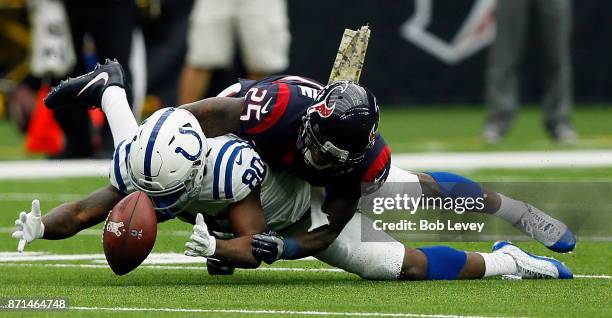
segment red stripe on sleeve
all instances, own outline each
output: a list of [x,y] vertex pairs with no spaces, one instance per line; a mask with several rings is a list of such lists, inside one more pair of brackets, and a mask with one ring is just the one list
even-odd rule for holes
[[379,173],[385,168],[387,164],[390,159],[390,149],[389,145],[385,145],[381,152],[379,153],[377,157],[367,170],[362,179],[363,182],[370,182],[374,181],[376,177],[378,177]]
[[284,83],[278,83],[278,88],[277,99],[271,111],[271,114],[261,121],[255,126],[247,129],[246,132],[252,134],[260,133],[272,127],[280,118],[284,113],[286,109],[289,102],[290,93],[289,86]]

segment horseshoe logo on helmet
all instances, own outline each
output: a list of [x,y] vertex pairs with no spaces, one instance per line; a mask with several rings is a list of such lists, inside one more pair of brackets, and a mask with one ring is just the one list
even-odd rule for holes
[[179,128],[179,133],[184,134],[188,134],[194,136],[197,140],[199,145],[199,149],[197,153],[198,154],[192,155],[190,154],[180,146],[175,149],[175,153],[179,153],[184,156],[187,160],[193,161],[197,160],[200,156],[202,152],[202,140],[198,133],[192,130],[187,129],[183,129],[183,127]]

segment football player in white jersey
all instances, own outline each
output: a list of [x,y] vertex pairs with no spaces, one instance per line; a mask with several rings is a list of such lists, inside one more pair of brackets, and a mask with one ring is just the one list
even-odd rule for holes
[[[57,239],[70,236],[103,220],[110,208],[126,194],[137,189],[144,191],[151,197],[162,220],[177,216],[196,224],[185,254],[220,259],[230,266],[251,267],[259,265],[250,248],[251,236],[271,228],[297,237],[327,224],[328,220],[321,211],[323,193],[304,182],[282,173],[267,171],[256,152],[246,143],[232,135],[207,140],[194,117],[186,110],[171,108],[158,111],[137,128],[122,87],[120,65],[110,62],[83,76],[67,81],[54,90],[50,96],[60,100],[101,106],[107,115],[117,147],[111,169],[111,186],[95,192],[86,199],[56,207],[41,220],[40,209],[36,200],[30,213],[21,212],[13,237],[20,240],[20,246],[37,238]],[[571,271],[561,263],[553,259],[533,257],[508,242],[496,243],[493,253],[471,253],[460,251],[449,251],[447,247],[430,248],[429,252],[446,259],[443,265],[434,268],[420,262],[422,251],[406,247],[384,233],[377,240],[365,242],[361,240],[361,225],[371,223],[370,219],[357,213],[348,223],[332,244],[314,256],[330,264],[370,279],[471,279],[505,274],[531,278],[572,278]],[[198,212],[205,212],[209,218],[228,219],[227,228],[235,236],[231,239],[216,239],[209,232],[202,216]],[[102,83],[96,79],[103,73],[111,77]],[[393,175],[401,175],[402,171],[396,171]],[[55,102],[47,98],[47,104]]]

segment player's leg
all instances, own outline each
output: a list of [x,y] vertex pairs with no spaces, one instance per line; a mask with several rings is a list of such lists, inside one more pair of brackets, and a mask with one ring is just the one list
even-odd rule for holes
[[365,279],[382,280],[441,280],[474,279],[503,275],[513,275],[525,278],[572,278],[571,271],[563,264],[553,259],[531,256],[517,247],[507,242],[496,244],[492,253],[478,253],[462,251],[446,246],[434,246],[415,249],[407,247],[382,231],[373,231],[373,221],[360,213],[356,213],[333,243],[324,251],[315,255],[316,258],[331,265],[356,274]]
[[111,130],[115,147],[123,140],[132,136],[137,129],[138,125],[129,105],[125,90],[126,84],[125,74],[119,62],[107,60],[104,65],[99,65],[91,72],[75,78],[70,78],[61,82],[58,86],[54,87],[45,100],[45,104],[52,109],[56,109],[60,107],[82,109],[93,106],[100,106],[105,114]]
[[[90,30],[95,46],[96,53],[99,60],[115,59],[127,68],[121,70],[124,74],[123,78],[126,79],[126,86],[132,86],[127,80],[132,78],[128,65],[132,49],[133,31],[138,27],[138,9],[133,1],[120,2],[100,2],[91,9],[98,8],[102,12],[96,15],[100,20],[106,23],[91,23]],[[128,122],[135,122],[127,112],[132,113],[131,109],[124,109],[124,105],[131,105],[132,100],[127,91],[128,96],[127,103],[121,106],[104,107],[104,95],[102,99],[102,109],[105,113],[107,119],[101,131],[102,138],[101,155],[113,151],[122,140],[131,136],[135,130],[135,126],[128,124]],[[109,86],[110,90],[105,90],[103,95],[111,94],[111,91],[124,90],[117,86]],[[115,102],[119,102],[119,98],[111,98]],[[123,134],[123,131],[128,131],[129,135]],[[115,121],[114,125],[111,121]]]
[[484,208],[473,210],[493,215],[503,219],[524,233],[530,236],[555,252],[568,252],[574,249],[576,243],[576,239],[573,233],[565,224],[532,205],[528,203],[510,198],[502,194],[484,188],[481,184],[459,175],[447,172],[429,172],[417,174],[425,196],[463,198],[483,199]]
[[112,86],[104,91],[102,98],[101,107],[106,116],[112,135],[114,147],[116,148],[119,143],[124,140],[133,136],[138,127],[138,124],[131,109],[124,89],[117,86]]
[[572,88],[571,43],[572,21],[572,2],[567,0],[553,0],[549,1],[539,1],[535,3],[538,26],[541,34],[541,39],[540,43],[543,55],[544,77],[544,92],[542,100],[542,108],[544,112],[546,129],[551,137],[560,142],[572,143],[576,141],[576,134],[573,130],[570,123],[570,117],[572,109]]
[[[289,64],[289,51],[290,37],[286,1],[284,0],[261,0],[259,1],[240,1],[237,7],[237,28],[238,38],[242,54],[242,59],[250,79],[261,79],[271,74],[280,72],[286,69]],[[258,21],[254,25],[252,21]]]
[[234,53],[234,21],[233,23],[235,1],[197,0],[194,5],[190,19],[190,24],[187,36],[188,48],[185,64],[180,78],[178,97],[178,104],[184,104],[196,101],[207,95],[213,70],[227,67],[232,64]]
[[525,44],[527,24],[530,16],[528,8],[533,1],[523,0],[502,0],[497,2],[496,14],[497,26],[497,35],[488,53],[485,87],[486,102],[488,110],[483,136],[487,142],[496,143],[507,133],[519,103],[519,90],[520,86],[519,75],[519,70],[521,58]]
[[563,222],[555,219],[539,209],[528,203],[510,198],[500,193],[488,190],[480,184],[462,176],[453,173],[443,172],[413,173],[391,165],[388,178],[383,186],[377,191],[362,198],[359,205],[360,211],[372,211],[374,197],[388,197],[393,198],[398,194],[415,198],[424,197],[448,197],[455,198],[459,197],[476,199],[482,197],[484,205],[484,209],[479,209],[467,212],[480,212],[490,214],[503,219],[511,224],[516,228],[540,242],[552,250],[558,252],[567,252],[573,250],[576,240],[574,235]]

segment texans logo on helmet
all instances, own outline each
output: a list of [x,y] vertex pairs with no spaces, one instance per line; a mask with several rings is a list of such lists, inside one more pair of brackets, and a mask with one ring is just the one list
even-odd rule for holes
[[308,110],[308,113],[318,112],[321,117],[326,118],[330,116],[333,112],[335,108],[335,104],[334,104],[330,107],[329,108],[325,102],[326,101],[324,101],[310,107]]

